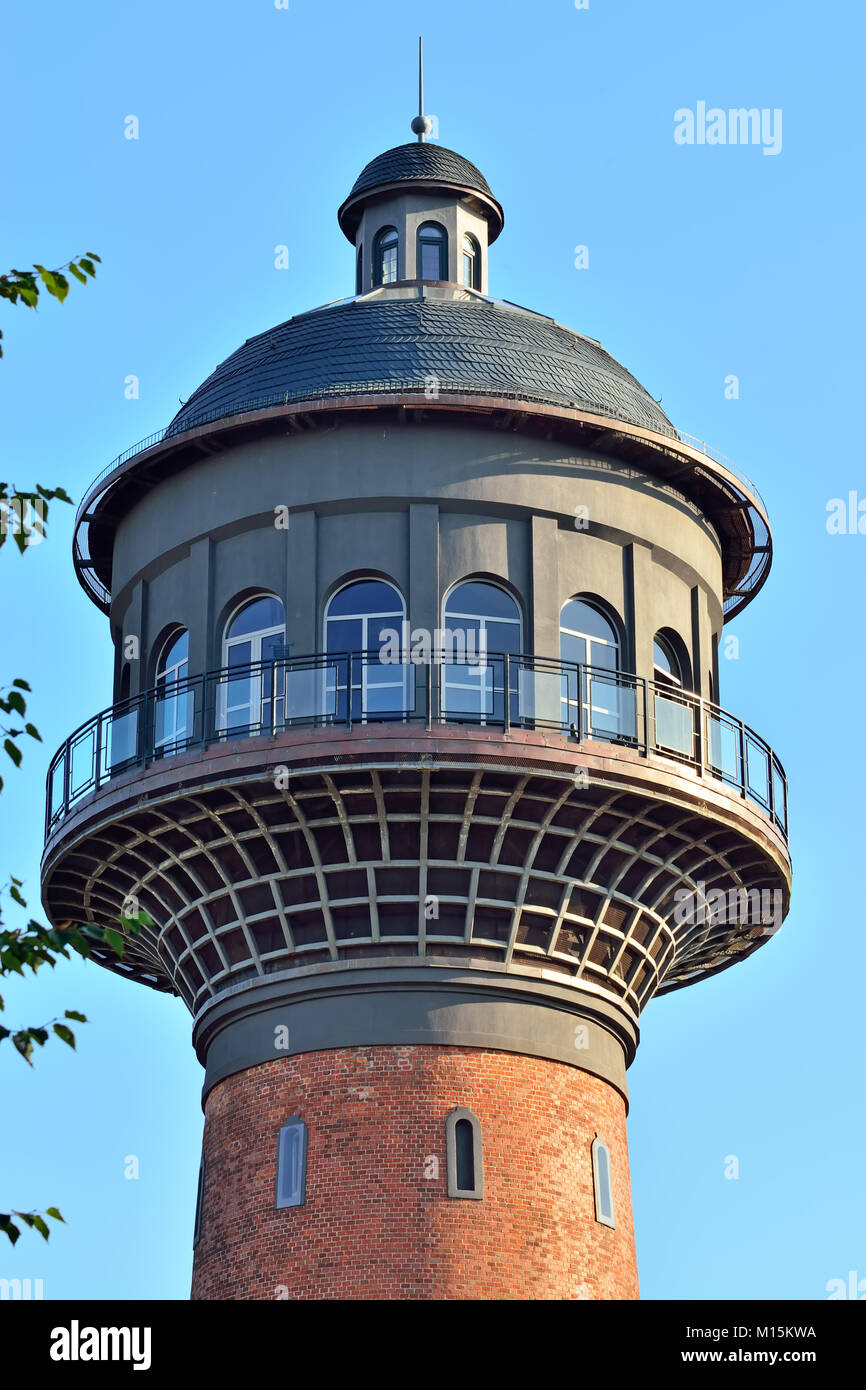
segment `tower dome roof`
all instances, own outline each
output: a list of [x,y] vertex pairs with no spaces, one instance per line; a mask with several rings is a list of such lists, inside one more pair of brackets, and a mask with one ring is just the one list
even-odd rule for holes
[[413,187],[459,190],[476,195],[490,224],[489,241],[495,240],[504,226],[504,213],[480,170],[470,161],[458,153],[440,145],[417,141],[398,146],[384,152],[369,162],[358,177],[338,213],[340,227],[349,240],[353,240],[363,204],[378,190],[393,189],[393,185],[408,184]]
[[642,428],[676,436],[669,419],[641,384],[595,340],[586,338],[541,315],[503,302],[475,295],[467,300],[430,299],[350,300],[305,313],[252,338],[217,367],[174,417],[167,434],[175,434],[208,419],[231,415],[250,406],[345,395],[397,393],[427,388],[432,378],[441,392],[501,397],[594,411]]

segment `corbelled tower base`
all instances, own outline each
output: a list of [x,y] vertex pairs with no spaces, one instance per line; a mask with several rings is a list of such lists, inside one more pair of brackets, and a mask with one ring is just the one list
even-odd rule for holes
[[[274,1060],[231,1075],[214,1087],[206,1102],[204,1219],[196,1252],[193,1299],[635,1299],[638,1289],[627,1151],[625,1101],[616,1087],[571,1065],[498,1051],[442,1046],[366,1046],[324,1050]],[[457,1106],[472,1111],[479,1121],[483,1165],[484,1201],[448,1197],[445,1117]],[[304,1205],[274,1209],[279,1130],[288,1115],[304,1115],[310,1137]],[[610,1151],[616,1224],[613,1229],[596,1220],[591,1147],[601,1133]]]

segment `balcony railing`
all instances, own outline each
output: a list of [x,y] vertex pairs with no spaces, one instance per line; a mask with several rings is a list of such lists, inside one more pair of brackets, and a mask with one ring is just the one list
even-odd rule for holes
[[486,652],[476,659],[452,652],[418,663],[407,657],[389,661],[380,650],[308,655],[219,669],[148,689],[97,714],[70,736],[54,756],[48,772],[46,835],[84,798],[120,773],[184,752],[239,737],[272,736],[288,728],[346,727],[383,722],[473,725],[498,729],[548,729],[580,741],[592,739],[674,759],[733,788],[762,809],[787,837],[787,782],[782,765],[767,743],[744,723],[712,703],[671,686],[626,673],[533,656]]

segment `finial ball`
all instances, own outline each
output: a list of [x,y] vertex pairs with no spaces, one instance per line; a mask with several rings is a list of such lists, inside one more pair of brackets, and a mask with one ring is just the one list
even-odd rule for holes
[[419,135],[427,135],[433,130],[433,122],[429,117],[421,115],[414,117],[411,123],[411,129],[414,134]]

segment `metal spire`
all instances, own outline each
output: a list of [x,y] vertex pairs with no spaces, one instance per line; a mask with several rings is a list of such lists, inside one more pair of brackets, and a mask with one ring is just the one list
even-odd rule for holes
[[419,143],[424,143],[426,137],[432,129],[433,123],[424,113],[424,86],[423,63],[423,37],[419,35],[419,115],[412,120],[411,130],[417,135]]

